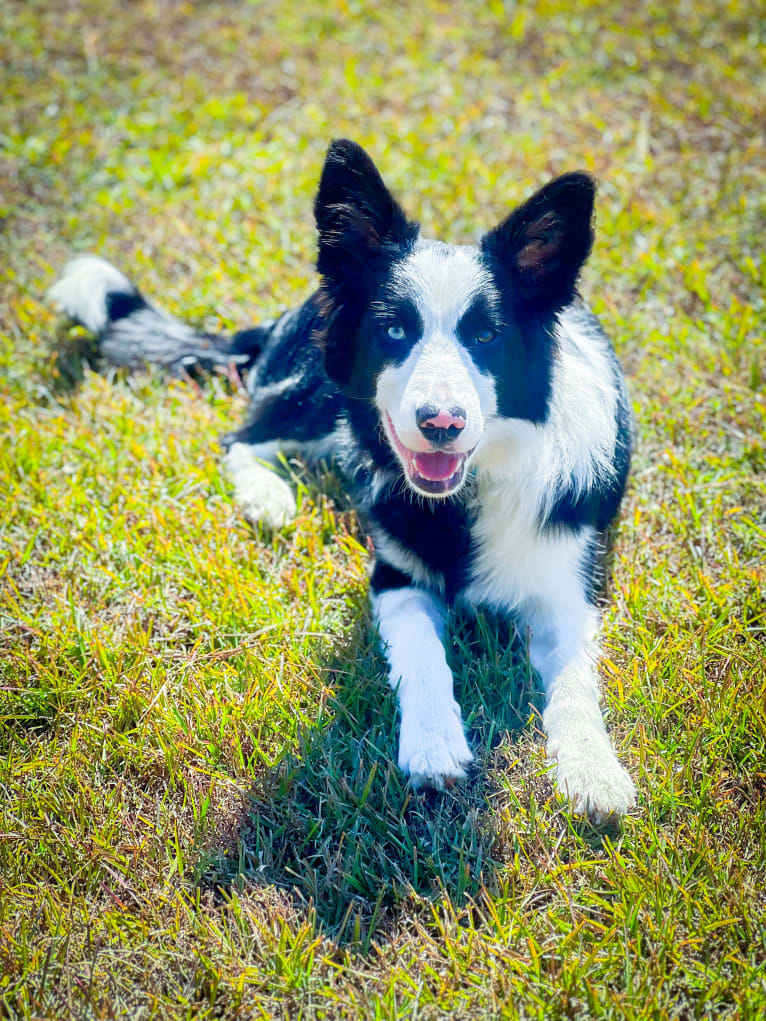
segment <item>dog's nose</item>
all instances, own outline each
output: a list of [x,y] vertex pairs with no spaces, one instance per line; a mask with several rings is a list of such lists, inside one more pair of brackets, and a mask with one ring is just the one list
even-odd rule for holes
[[426,405],[416,410],[416,422],[422,434],[434,445],[443,445],[457,438],[466,424],[466,411],[459,407],[451,407],[447,409],[440,409],[432,405]]

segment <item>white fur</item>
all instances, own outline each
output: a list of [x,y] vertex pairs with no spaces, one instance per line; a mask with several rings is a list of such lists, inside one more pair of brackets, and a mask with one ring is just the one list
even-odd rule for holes
[[[423,449],[414,420],[415,409],[425,403],[465,406],[479,433],[463,430],[457,450],[477,445],[473,575],[464,601],[516,613],[530,631],[530,660],[541,675],[547,696],[543,720],[548,737],[548,751],[557,787],[577,811],[599,816],[626,812],[636,799],[633,784],[613,751],[600,712],[594,658],[598,615],[585,598],[583,568],[589,545],[596,540],[592,530],[541,530],[539,523],[566,485],[581,491],[610,477],[616,440],[616,389],[608,351],[601,336],[582,331],[576,312],[565,310],[559,318],[549,414],[544,424],[497,418],[493,384],[480,374],[455,335],[456,325],[472,296],[485,282],[462,249],[417,251],[404,265],[408,285],[425,324],[424,337],[401,366],[384,369],[377,388],[378,408],[390,414],[402,442],[414,449]],[[384,593],[378,600],[378,612],[388,645],[392,681],[401,676],[403,768],[422,775],[426,764],[420,758],[413,767],[417,733],[425,734],[434,701],[412,695],[424,690],[423,675],[434,676],[427,690],[446,690],[446,665],[430,634],[425,642],[415,635],[413,626],[424,627],[422,611],[410,595]],[[411,551],[386,535],[374,535],[376,547],[387,562],[410,575],[416,583],[438,589],[428,570]],[[448,729],[443,713],[435,718],[441,741]],[[423,661],[426,653],[434,658],[430,666]]]
[[385,415],[390,416],[401,442],[412,451],[426,451],[432,448],[417,426],[416,411],[425,405],[447,408],[457,406],[465,409],[465,426],[449,448],[459,453],[471,452],[483,437],[485,417],[494,414],[496,409],[495,388],[491,377],[480,373],[464,346],[460,344],[453,332],[434,332],[425,334],[401,365],[389,365],[379,374],[376,391],[376,404],[385,422]]
[[614,472],[614,452],[617,435],[617,409],[618,393],[615,383],[612,361],[605,337],[596,331],[582,329],[582,314],[572,305],[559,313],[556,332],[559,350],[554,366],[550,412],[546,427],[546,453],[556,470],[556,496],[566,478],[573,481],[579,493],[598,483],[611,479]]
[[282,526],[295,518],[297,510],[293,488],[277,473],[280,465],[279,455],[289,456],[298,453],[306,461],[316,464],[326,459],[331,459],[338,448],[341,434],[337,431],[319,440],[298,442],[274,441],[257,444],[233,443],[224,457],[224,464],[233,484],[235,501],[251,523],[262,522],[273,528]]
[[497,480],[479,482],[479,512],[474,533],[478,544],[473,581],[465,596],[468,602],[487,603],[502,611],[513,612],[530,636],[529,659],[542,678],[546,699],[543,721],[548,740],[547,750],[559,792],[570,801],[575,811],[598,817],[625,813],[635,801],[634,785],[614,754],[600,711],[597,676],[594,665],[598,614],[585,598],[581,568],[589,542],[595,541],[592,532],[540,531],[529,511],[535,504],[526,502],[523,491],[506,488]]
[[424,335],[437,332],[450,333],[478,293],[484,294],[491,303],[499,305],[500,298],[491,275],[479,258],[478,248],[465,245],[452,245],[436,241],[420,240],[411,254],[394,267],[395,287],[409,296],[416,305],[424,325]]
[[294,519],[297,512],[295,497],[291,488],[275,471],[281,446],[277,441],[256,445],[234,443],[226,453],[224,461],[233,485],[235,500],[250,523],[262,522],[273,528],[277,528]]
[[458,454],[472,452],[483,436],[485,419],[496,412],[495,386],[490,376],[480,372],[456,332],[460,319],[479,292],[491,303],[499,300],[491,276],[480,262],[475,249],[428,242],[420,246],[394,270],[395,287],[415,303],[423,324],[422,337],[401,365],[388,365],[378,376],[375,401],[384,423],[389,416],[401,442],[412,451],[426,451],[432,448],[417,426],[416,411],[427,404],[446,409],[456,406],[465,410],[465,426],[449,448]]
[[503,489],[511,500],[522,496],[531,516],[537,518],[545,515],[565,487],[573,485],[576,493],[583,492],[597,482],[608,480],[614,471],[613,461],[617,430],[616,419],[617,393],[606,343],[601,337],[581,330],[575,312],[566,308],[560,315],[557,327],[558,354],[553,363],[551,400],[547,419],[542,425],[519,419],[497,418],[488,423],[475,463],[480,478]]
[[515,612],[530,631],[530,659],[543,681],[547,699],[543,719],[548,739],[548,752],[559,791],[570,800],[575,810],[598,816],[626,812],[636,799],[633,784],[615,755],[602,720],[594,662],[598,615],[585,598],[582,569],[588,546],[596,540],[592,530],[541,530],[538,523],[567,484],[580,491],[611,475],[616,433],[616,392],[608,353],[600,336],[580,331],[576,314],[566,309],[560,316],[557,334],[559,349],[553,372],[551,405],[547,420],[539,425],[512,419],[490,421],[477,456],[476,520],[473,531],[476,547],[472,582],[464,597],[472,604],[487,603],[504,612]]
[[578,533],[569,531],[541,530],[534,509],[523,489],[514,489],[495,480],[479,477],[477,491],[477,516],[472,532],[475,544],[472,580],[464,598],[472,605],[489,605],[502,612],[513,612],[531,600],[547,597],[549,593],[571,588],[572,598],[583,593],[583,581],[580,573],[592,532],[586,529]]
[[528,617],[533,634],[530,643],[530,660],[541,676],[546,695],[543,723],[547,737],[547,753],[559,792],[570,801],[575,811],[600,818],[613,814],[624,814],[635,803],[635,789],[632,781],[618,760],[605,728],[599,704],[598,682],[594,664],[595,646],[592,633],[595,625],[595,613],[583,600],[581,605],[539,606]]
[[444,610],[433,597],[419,589],[407,587],[383,592],[373,600],[374,613],[390,667],[390,682],[397,690],[401,715],[399,758],[399,767],[409,775],[416,786],[428,786],[441,789],[452,780],[462,778],[472,759],[465,737],[459,707],[453,696],[453,678],[446,661],[442,638],[444,627]]
[[583,586],[580,574],[588,545],[595,539],[591,530],[541,530],[539,523],[565,485],[573,480],[578,491],[610,473],[616,435],[615,396],[610,364],[599,340],[578,336],[564,325],[559,328],[560,351],[554,366],[550,412],[545,422],[539,425],[519,419],[495,418],[489,422],[474,462],[477,476],[474,535],[476,547],[472,583],[467,593],[468,602],[489,604],[507,613],[530,601],[568,590],[564,600],[572,603],[582,598]]
[[570,802],[574,811],[591,816],[598,821],[612,814],[623,815],[635,804],[635,785],[618,759],[605,728],[599,707],[597,688],[591,663],[575,661],[559,674],[543,714],[543,723],[547,737],[547,754],[558,792]]
[[589,542],[595,541],[592,532],[540,531],[531,512],[535,504],[525,498],[524,490],[504,486],[500,480],[484,478],[479,481],[479,511],[474,533],[477,543],[473,582],[465,595],[468,602],[489,604],[502,611],[513,612],[530,634],[529,658],[542,679],[547,701],[542,719],[548,740],[547,750],[558,790],[571,802],[574,810],[598,817],[611,813],[624,814],[635,801],[634,786],[614,753],[601,717],[594,660],[598,614],[585,598],[581,567]]
[[86,254],[69,262],[66,266],[62,278],[49,289],[48,296],[53,303],[71,318],[77,321],[94,333],[100,333],[107,324],[106,295],[111,292],[136,294],[135,286],[114,266],[102,258]]
[[542,720],[547,736],[547,751],[559,792],[570,801],[575,811],[599,818],[611,813],[624,814],[635,802],[635,787],[614,753],[602,719],[595,665],[598,613],[586,600],[580,570],[590,536],[585,530],[579,535],[524,531],[526,508],[517,507],[515,518],[498,516],[497,510],[509,509],[508,499],[482,505],[477,532],[481,544],[473,584],[466,594],[469,601],[486,602],[506,611],[513,610],[530,639],[529,659],[542,678],[546,699]]

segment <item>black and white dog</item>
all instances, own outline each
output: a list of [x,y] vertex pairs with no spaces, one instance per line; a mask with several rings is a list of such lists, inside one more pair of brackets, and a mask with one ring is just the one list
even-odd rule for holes
[[629,469],[632,421],[621,369],[605,333],[576,296],[576,278],[592,246],[593,181],[581,172],[555,178],[472,247],[425,240],[391,195],[370,158],[353,142],[340,140],[329,147],[315,203],[321,287],[304,304],[276,319],[226,338],[202,335],[150,305],[120,271],[90,255],[73,261],[50,294],[66,313],[98,335],[105,358],[122,365],[160,364],[167,367],[237,365],[253,401],[246,425],[225,438],[227,466],[246,516],[277,526],[295,514],[294,494],[275,469],[280,450],[312,461],[333,457],[375,542],[372,603],[401,709],[399,764],[415,784],[439,788],[464,775],[471,758],[442,642],[446,605],[458,602],[511,615],[529,641],[529,659],[542,678],[546,698],[543,720],[557,785],[576,810],[598,816],[623,813],[634,803],[634,785],[616,757],[602,720],[594,660],[603,534],[617,513]]

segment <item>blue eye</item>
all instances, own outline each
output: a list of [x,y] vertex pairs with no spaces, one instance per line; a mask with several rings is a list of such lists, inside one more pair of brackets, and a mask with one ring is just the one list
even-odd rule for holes
[[489,328],[485,328],[476,333],[475,338],[478,342],[484,344],[489,343],[497,337],[497,332]]
[[386,328],[386,334],[389,339],[395,341],[399,341],[404,339],[406,335],[405,329],[399,323],[395,323]]

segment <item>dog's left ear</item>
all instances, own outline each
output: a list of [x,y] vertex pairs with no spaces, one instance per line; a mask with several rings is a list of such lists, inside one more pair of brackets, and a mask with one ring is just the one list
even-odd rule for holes
[[573,300],[578,274],[590,252],[593,241],[592,221],[595,187],[593,179],[584,172],[573,172],[554,179],[513,212],[482,239],[481,248],[503,272],[510,275],[521,296],[538,309],[557,310]]
[[324,332],[325,366],[330,377],[338,382],[347,382],[351,371],[352,343],[365,295],[367,281],[385,265],[409,251],[418,233],[418,224],[410,222],[385,185],[373,161],[359,145],[349,140],[339,139],[332,142],[328,149],[314,206],[319,237],[317,267],[321,275],[326,322]]

